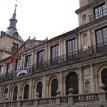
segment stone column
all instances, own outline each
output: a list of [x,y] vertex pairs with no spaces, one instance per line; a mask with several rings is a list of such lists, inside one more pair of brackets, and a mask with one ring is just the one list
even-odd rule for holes
[[91,82],[91,86],[90,90],[91,88],[91,93],[95,93],[95,87],[96,89],[95,85],[94,74],[93,65],[91,63],[90,68],[90,74]]
[[66,58],[66,40],[63,40],[62,43],[62,49],[63,61],[64,61],[68,60]]
[[79,74],[79,94],[83,94],[83,75],[82,68],[81,68],[78,70]]
[[32,99],[32,80],[29,80],[29,99]]
[[[32,57],[32,64],[33,70],[35,70],[36,66],[35,53],[33,48]],[[35,71],[31,71],[34,72],[35,72]]]
[[66,78],[64,77],[63,81],[62,79],[63,85],[63,95],[66,95]]
[[81,50],[82,45],[81,47],[82,44],[81,43],[81,34],[79,34],[78,37],[78,50]]
[[23,90],[21,86],[21,83],[19,81],[18,86],[18,100],[21,100],[22,98],[22,92]]
[[11,101],[12,97],[12,90],[10,85],[9,83],[8,90],[8,101]]
[[59,42],[59,56],[61,56],[62,52],[61,46],[62,46],[61,42]]
[[45,76],[44,74],[43,81],[42,88],[43,86],[42,91],[42,97],[45,98],[46,96],[46,87],[47,89],[46,84],[46,74]]
[[61,79],[59,79],[59,83],[58,87],[59,85],[58,90],[61,91],[61,95],[62,95],[64,88],[63,86],[62,88],[62,83],[63,85],[62,80],[62,73],[61,71],[59,78]]
[[92,31],[88,30],[87,39],[88,44],[86,44],[90,47],[92,45],[91,40],[91,33],[90,32]]

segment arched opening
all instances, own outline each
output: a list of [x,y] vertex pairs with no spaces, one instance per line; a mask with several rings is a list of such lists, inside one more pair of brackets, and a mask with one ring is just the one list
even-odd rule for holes
[[4,91],[4,100],[8,100],[8,89],[7,87]]
[[17,85],[15,88],[14,86],[13,95],[13,100],[17,100],[18,89]]
[[101,76],[102,82],[105,86],[105,91],[107,91],[107,68],[105,69],[103,69],[102,73],[101,71]]
[[90,81],[86,81],[85,84],[85,93],[90,93],[91,92],[90,89]]
[[28,99],[29,97],[29,85],[27,85],[29,84],[25,85],[24,90],[24,99]]
[[42,98],[42,84],[43,83],[39,82],[38,81],[36,91],[39,95],[39,98]]
[[73,93],[74,94],[78,94],[78,75],[74,72],[72,72],[68,74],[66,78],[66,92],[67,96],[69,93],[69,89],[72,88],[73,90],[72,94]]
[[57,79],[53,79],[51,82],[51,95],[52,97],[57,95],[58,85],[58,80]]

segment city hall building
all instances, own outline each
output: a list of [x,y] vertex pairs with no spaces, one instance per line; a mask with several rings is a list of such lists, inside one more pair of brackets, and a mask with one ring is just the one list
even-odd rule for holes
[[106,94],[107,88],[107,0],[79,0],[80,4],[80,8],[76,10],[79,18],[79,26],[75,29],[60,35],[48,40],[49,39],[42,40],[30,39],[30,36],[25,42],[21,37],[18,32],[16,26],[17,21],[16,16],[16,6],[12,17],[10,20],[10,24],[6,32],[1,31],[0,40],[0,107],[107,107],[107,92]]

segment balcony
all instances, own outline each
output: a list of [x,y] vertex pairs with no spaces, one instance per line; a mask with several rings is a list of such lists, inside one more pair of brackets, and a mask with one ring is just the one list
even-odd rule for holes
[[72,53],[63,55],[55,58],[56,59],[51,59],[37,63],[27,67],[24,67],[14,71],[14,73],[12,72],[9,74],[2,74],[0,77],[0,82],[11,80],[23,77],[24,76],[31,75],[39,71],[39,72],[44,70],[48,70],[47,69],[56,67],[64,65],[71,63],[72,63],[76,62],[75,63],[79,61],[82,61],[90,59],[90,58],[95,56],[98,55],[107,54],[107,45],[103,45],[105,44],[98,46],[94,46],[87,48],[89,49],[83,50],[78,50]]
[[90,47],[86,50],[78,50],[72,53],[66,54],[61,56],[55,57],[57,58],[47,60],[43,62],[39,63],[36,64],[36,67],[34,71],[40,70],[40,71],[44,69],[52,68],[58,66],[72,62],[77,62],[86,58],[90,57],[94,52],[94,47]]
[[13,79],[13,73],[12,72],[8,74],[4,73],[6,74],[1,74],[0,77],[0,82],[11,80]]

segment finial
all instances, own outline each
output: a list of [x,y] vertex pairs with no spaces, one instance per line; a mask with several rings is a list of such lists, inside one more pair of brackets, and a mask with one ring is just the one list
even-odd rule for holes
[[17,2],[15,5],[15,9],[13,14],[16,16],[16,14]]

